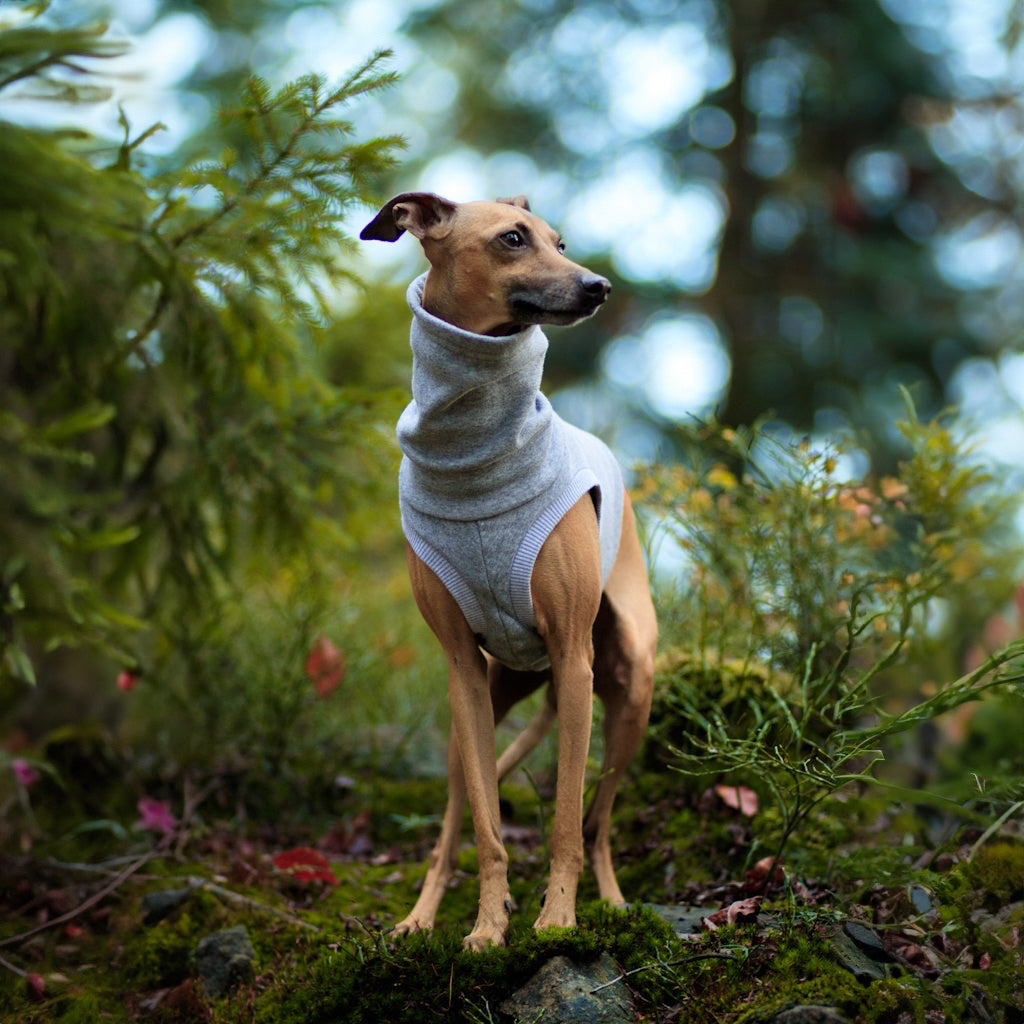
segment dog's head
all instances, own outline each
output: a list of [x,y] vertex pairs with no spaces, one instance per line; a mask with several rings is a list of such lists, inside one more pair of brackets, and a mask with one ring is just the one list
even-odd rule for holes
[[529,324],[571,325],[593,314],[606,299],[612,286],[606,279],[567,259],[561,235],[533,213],[525,197],[459,204],[430,193],[403,193],[390,200],[361,232],[360,238],[394,241],[407,231],[420,240],[431,267],[424,293],[424,307],[437,316],[474,333],[497,335],[513,333]]

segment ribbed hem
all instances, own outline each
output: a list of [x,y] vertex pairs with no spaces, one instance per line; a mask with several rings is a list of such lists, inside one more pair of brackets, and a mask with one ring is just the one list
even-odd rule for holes
[[485,619],[478,601],[472,590],[463,577],[450,562],[403,521],[403,532],[417,556],[435,573],[458,604],[474,634],[481,638],[486,635]]

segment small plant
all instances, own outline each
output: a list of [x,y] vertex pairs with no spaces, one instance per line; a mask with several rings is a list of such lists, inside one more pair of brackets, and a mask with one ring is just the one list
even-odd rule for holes
[[838,477],[839,453],[813,451],[808,444],[788,444],[761,430],[737,432],[711,427],[699,439],[701,452],[715,451],[714,459],[657,471],[648,482],[646,500],[684,553],[687,569],[665,616],[669,631],[690,631],[691,639],[663,654],[655,718],[672,767],[693,776],[717,772],[758,780],[771,794],[781,819],[773,853],[779,857],[791,836],[823,800],[848,783],[872,781],[892,737],[988,693],[1020,686],[1024,679],[1024,641],[1013,642],[949,684],[935,685],[918,673],[936,669],[927,659],[938,611],[973,606],[974,621],[980,622],[996,593],[1011,591],[1001,531],[1000,507],[990,478],[943,423],[919,424],[913,416],[901,428],[911,453],[896,476],[852,482]]

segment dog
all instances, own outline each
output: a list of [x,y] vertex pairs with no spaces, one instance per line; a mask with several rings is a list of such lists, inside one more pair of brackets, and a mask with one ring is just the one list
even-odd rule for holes
[[[430,268],[408,288],[413,317],[413,396],[396,430],[403,453],[399,491],[411,583],[418,608],[441,644],[448,664],[452,728],[448,752],[449,792],[443,822],[417,902],[394,930],[398,935],[432,928],[440,902],[456,867],[461,821],[468,796],[478,850],[480,899],[477,920],[464,945],[475,950],[505,943],[512,909],[499,813],[498,783],[538,742],[557,715],[559,726],[557,779],[548,884],[536,928],[576,926],[576,888],[587,850],[601,898],[616,906],[625,903],[615,876],[610,850],[610,817],[616,788],[643,738],[652,700],[657,623],[635,517],[615,458],[598,439],[560,419],[539,389],[547,343],[539,324],[570,325],[589,317],[607,300],[611,283],[567,258],[560,234],[532,212],[525,198],[459,204],[429,193],[412,192],[393,197],[361,232],[360,238],[393,242],[407,231],[421,243]],[[494,727],[516,702],[547,683],[544,707],[497,760]],[[584,780],[595,691],[604,703],[604,763],[591,803],[583,815]]]

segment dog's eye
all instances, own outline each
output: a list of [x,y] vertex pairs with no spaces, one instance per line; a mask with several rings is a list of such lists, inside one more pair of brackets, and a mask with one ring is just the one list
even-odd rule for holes
[[523,246],[525,243],[523,237],[519,231],[513,231],[515,230],[504,233],[501,237],[504,242],[511,247],[516,248]]
[[557,249],[559,253],[564,254],[566,251],[566,244],[562,241],[557,242]]

